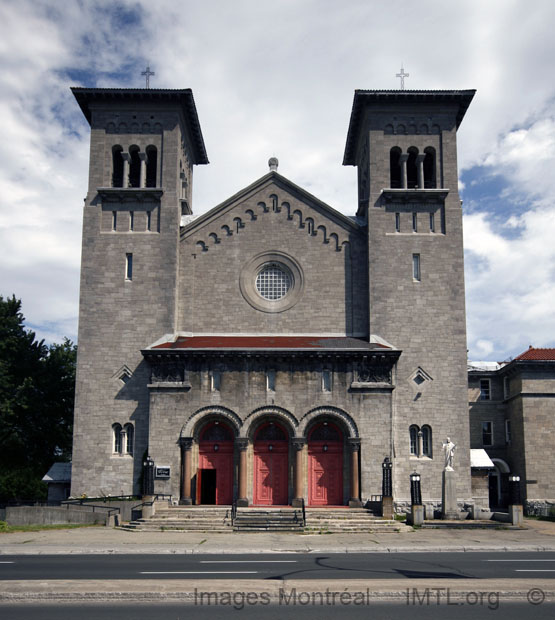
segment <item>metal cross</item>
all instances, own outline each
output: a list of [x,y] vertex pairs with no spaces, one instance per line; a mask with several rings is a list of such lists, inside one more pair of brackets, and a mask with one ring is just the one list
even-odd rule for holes
[[404,90],[405,88],[404,79],[405,77],[409,77],[409,74],[404,72],[403,64],[402,64],[400,73],[396,74],[396,77],[400,78],[401,82],[400,83],[401,90]]
[[149,65],[147,65],[146,70],[141,73],[142,76],[145,76],[146,80],[146,87],[148,90],[149,86],[149,80],[150,76],[154,76],[155,74],[155,72],[150,71],[150,69]]

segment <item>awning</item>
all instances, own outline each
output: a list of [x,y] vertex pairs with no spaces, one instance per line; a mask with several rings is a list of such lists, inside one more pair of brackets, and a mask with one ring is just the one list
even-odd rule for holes
[[493,463],[487,453],[484,449],[470,449],[470,456],[471,468],[476,469],[490,469],[495,467]]

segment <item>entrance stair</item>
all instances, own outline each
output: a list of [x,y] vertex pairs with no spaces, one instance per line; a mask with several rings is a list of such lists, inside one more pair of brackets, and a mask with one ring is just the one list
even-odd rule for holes
[[232,511],[231,506],[171,506],[164,502],[156,502],[155,513],[152,518],[139,518],[122,525],[122,529],[141,531],[191,531],[216,533],[243,532],[291,532],[320,534],[335,533],[356,533],[397,532],[409,529],[406,525],[394,520],[389,520],[376,517],[369,509],[338,507],[305,508],[306,526],[302,521],[302,509],[290,507],[238,507],[234,523],[231,518]]
[[231,507],[221,506],[170,506],[166,503],[157,502],[154,516],[149,518],[140,518],[123,525],[123,529],[142,531],[196,531],[201,532],[224,533],[231,531]]

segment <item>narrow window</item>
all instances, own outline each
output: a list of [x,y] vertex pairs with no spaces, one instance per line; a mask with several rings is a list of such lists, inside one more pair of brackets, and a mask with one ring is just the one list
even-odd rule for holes
[[488,379],[481,379],[480,382],[480,400],[490,400],[491,398],[491,389],[490,380]]
[[430,213],[430,232],[435,232],[435,215],[434,213]]
[[213,370],[211,374],[211,391],[215,392],[219,392],[221,387],[221,372],[218,370]]
[[418,187],[417,160],[418,151],[415,147],[411,147],[408,149],[407,170],[407,189],[413,189]]
[[275,370],[271,369],[272,370],[268,370],[266,376],[267,390],[273,392],[275,391],[275,384],[276,374]]
[[147,227],[146,225],[147,231],[151,231],[151,223],[152,213],[151,211],[147,211],[146,213],[147,217]]
[[139,154],[139,148],[135,146],[129,149],[130,158],[129,175],[129,187],[136,188],[140,187],[140,174],[141,164]]
[[430,426],[424,425],[421,430],[422,434],[422,455],[431,458],[432,456],[432,431]]
[[412,228],[413,232],[417,233],[417,213],[415,212],[413,212],[412,217]]
[[331,392],[332,390],[332,374],[331,370],[327,369],[324,369],[322,373],[322,391],[327,392]]
[[395,230],[396,232],[400,232],[401,228],[400,223],[400,213],[395,213]]
[[397,147],[393,147],[390,152],[390,188],[401,188],[401,171],[400,160],[401,150]]
[[146,149],[147,160],[146,173],[146,187],[156,187],[157,163],[157,151],[156,147],[152,146],[148,146]]
[[125,279],[128,280],[132,280],[133,270],[133,256],[131,253],[127,253],[126,256],[126,262]]
[[112,187],[123,187],[123,161],[122,154],[123,150],[121,146],[117,145],[112,148]]
[[117,211],[112,211],[112,231],[116,231],[117,229]]
[[409,428],[410,450],[410,456],[418,456],[418,436],[419,428],[414,425]]
[[508,377],[504,377],[503,380],[503,387],[504,397],[506,400],[509,396],[510,390],[509,379]]
[[491,421],[482,422],[482,440],[483,446],[493,446],[493,425]]
[[429,189],[436,189],[436,166],[435,161],[436,159],[435,150],[431,147],[424,148],[425,156],[423,163],[424,181],[424,188]]
[[133,453],[134,441],[134,428],[132,424],[126,424],[124,428],[126,432],[126,441],[125,452],[130,455],[134,454]]
[[130,231],[133,231],[134,229],[134,211],[130,211]]
[[117,454],[121,454],[122,448],[122,428],[120,424],[115,424],[112,426],[113,444],[113,453]]
[[421,281],[421,275],[420,258],[420,254],[414,254],[412,255],[413,263],[413,280],[416,281]]
[[509,420],[505,420],[505,436],[506,444],[510,446],[512,438],[511,431],[511,421]]

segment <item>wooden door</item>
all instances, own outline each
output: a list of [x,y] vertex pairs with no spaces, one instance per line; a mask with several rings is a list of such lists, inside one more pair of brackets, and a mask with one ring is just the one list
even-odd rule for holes
[[288,442],[256,442],[254,449],[254,483],[253,504],[258,505],[288,505]]
[[309,491],[308,504],[314,506],[335,506],[343,504],[343,455],[342,446],[327,445],[327,450],[324,450],[324,445],[317,445],[311,444],[309,447],[309,460],[308,464],[309,476]]

